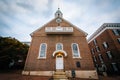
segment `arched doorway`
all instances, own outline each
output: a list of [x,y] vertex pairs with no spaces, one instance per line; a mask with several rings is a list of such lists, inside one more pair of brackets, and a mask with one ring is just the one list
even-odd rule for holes
[[55,51],[54,51],[52,55],[53,55],[54,58],[55,56],[55,65],[56,71],[60,71],[64,70],[64,57],[68,56],[67,55],[66,51],[62,50],[57,50]]
[[63,56],[62,54],[57,54],[56,57],[56,70],[63,70],[64,69],[64,65]]

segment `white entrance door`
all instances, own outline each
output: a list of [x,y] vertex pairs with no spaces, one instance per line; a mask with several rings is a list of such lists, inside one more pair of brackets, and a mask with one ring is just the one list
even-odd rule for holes
[[57,55],[56,58],[56,69],[63,69],[63,56],[61,55]]

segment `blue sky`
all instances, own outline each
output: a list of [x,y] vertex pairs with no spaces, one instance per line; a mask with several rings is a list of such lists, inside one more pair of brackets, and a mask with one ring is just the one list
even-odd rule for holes
[[78,27],[84,31],[88,33],[88,34],[87,38],[104,23],[120,23],[120,0],[0,0],[0,36],[6,37],[11,36],[9,37],[14,37],[20,41],[31,41],[31,38],[29,34],[31,33],[49,21],[54,18],[54,14],[59,6],[63,14],[63,18],[67,20]]

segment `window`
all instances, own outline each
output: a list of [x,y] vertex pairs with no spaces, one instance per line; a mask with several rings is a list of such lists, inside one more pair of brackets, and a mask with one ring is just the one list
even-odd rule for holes
[[102,67],[101,67],[104,72],[105,70],[106,72],[107,68],[105,64],[102,64]]
[[107,42],[103,42],[103,45],[104,49],[107,49],[109,46]]
[[74,43],[73,42],[72,46],[73,58],[76,58],[80,57],[79,49],[78,44]]
[[120,45],[120,38],[117,38],[117,39]]
[[93,56],[94,62],[98,61],[97,60],[95,56]]
[[118,68],[116,63],[112,63],[112,66],[114,71],[118,71]]
[[100,66],[97,64],[95,64],[95,67],[98,68]]
[[95,53],[95,52],[93,48],[91,50],[92,55],[93,54]]
[[96,47],[96,51],[99,52],[100,52],[100,48],[97,46]]
[[76,63],[76,67],[80,68],[78,67],[80,67],[80,62],[78,60]]
[[120,35],[120,30],[116,29],[113,29],[113,33],[117,36]]
[[99,54],[99,58],[102,64],[103,61],[103,58],[101,54]]
[[47,44],[45,43],[41,43],[39,51],[39,58],[46,58],[46,52]]
[[61,43],[57,43],[56,46],[56,50],[63,50],[63,44]]
[[94,38],[93,43],[94,41],[94,45],[97,45],[97,42]]
[[109,59],[112,59],[112,53],[109,51],[106,52],[106,53]]

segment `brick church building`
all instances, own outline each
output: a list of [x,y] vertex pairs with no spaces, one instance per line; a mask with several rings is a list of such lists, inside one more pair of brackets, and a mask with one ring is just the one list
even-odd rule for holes
[[24,75],[30,75],[47,76],[52,77],[57,80],[56,78],[58,78],[58,80],[62,78],[65,80],[72,77],[79,78],[84,78],[98,79],[98,77],[95,69],[93,63],[88,45],[86,38],[87,34],[87,33],[77,27],[63,18],[63,16],[62,12],[58,9],[55,14],[55,18],[54,18],[50,21],[35,31],[31,34],[32,39],[28,53],[24,70],[22,73]]

